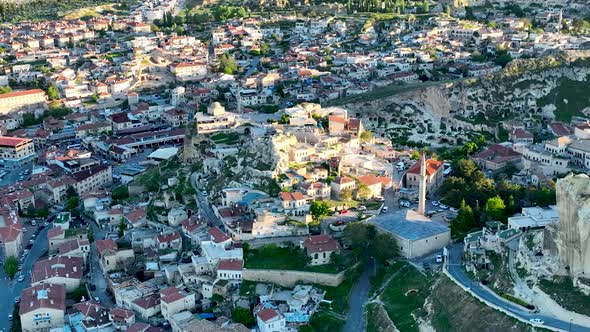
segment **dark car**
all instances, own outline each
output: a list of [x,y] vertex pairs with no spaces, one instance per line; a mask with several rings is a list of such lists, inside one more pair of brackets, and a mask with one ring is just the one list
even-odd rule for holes
[[96,286],[94,284],[90,284],[90,289],[91,291],[95,291],[96,290]]

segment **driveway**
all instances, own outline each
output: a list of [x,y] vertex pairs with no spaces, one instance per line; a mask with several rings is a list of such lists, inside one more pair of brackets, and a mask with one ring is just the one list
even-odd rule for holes
[[368,299],[370,284],[370,277],[374,275],[375,269],[375,262],[373,258],[370,258],[366,264],[360,278],[352,288],[349,298],[349,310],[346,323],[342,332],[360,332],[365,330],[365,305]]
[[15,298],[20,296],[23,289],[27,288],[30,283],[30,278],[33,264],[48,250],[47,232],[50,227],[45,227],[38,235],[33,245],[22,266],[22,272],[25,277],[24,282],[18,282],[15,280],[9,280],[2,267],[0,270],[0,298],[3,301],[0,301],[0,330],[9,330],[11,323],[7,318],[13,311]]
[[565,331],[573,331],[575,332],[590,331],[590,327],[586,327],[570,323],[569,321],[564,321],[548,316],[529,312],[510,302],[502,300],[490,291],[480,286],[480,284],[473,281],[465,274],[462,267],[461,260],[463,253],[463,248],[462,244],[455,244],[449,248],[449,260],[447,270],[461,285],[468,288],[480,297],[520,318],[527,321],[531,319],[537,318],[542,320],[547,328],[557,329]]

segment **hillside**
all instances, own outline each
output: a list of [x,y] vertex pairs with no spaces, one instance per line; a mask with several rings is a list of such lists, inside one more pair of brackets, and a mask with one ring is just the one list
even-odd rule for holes
[[546,122],[551,120],[568,121],[575,116],[590,116],[590,98],[586,92],[590,87],[590,52],[578,51],[536,59],[515,60],[500,72],[486,77],[465,79],[456,82],[416,84],[405,86],[396,86],[343,100],[341,105],[350,110],[354,116],[362,117],[369,128],[381,135],[388,137],[401,144],[426,141],[435,146],[450,144],[460,144],[475,133],[484,133],[490,137],[494,137],[499,122],[526,124],[533,132],[545,128]]
[[536,331],[533,328],[481,303],[440,273],[432,275],[424,275],[413,268],[406,268],[403,272],[392,280],[378,300],[368,305],[367,310],[368,332],[413,331],[435,331],[439,332],[456,331],[480,331],[484,332],[503,331]]

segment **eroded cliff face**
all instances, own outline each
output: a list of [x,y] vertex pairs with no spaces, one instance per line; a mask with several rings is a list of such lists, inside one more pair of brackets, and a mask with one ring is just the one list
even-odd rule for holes
[[554,234],[554,242],[559,255],[560,265],[563,270],[575,279],[579,277],[587,277],[590,273],[590,178],[584,174],[578,175],[569,175],[557,181],[557,203],[559,214],[559,221]]
[[[573,101],[563,99],[559,91],[564,80],[584,86],[590,79],[590,52],[577,52],[573,55],[563,55],[539,59],[514,61],[502,71],[496,74],[476,79],[469,79],[455,83],[449,83],[406,91],[391,96],[349,103],[343,106],[351,111],[352,115],[363,118],[365,126],[382,136],[418,142],[425,142],[434,146],[460,143],[474,133],[488,132],[493,135],[497,133],[498,123],[513,123],[526,126],[534,130],[546,127],[544,121],[556,119],[556,110]],[[585,107],[590,107],[590,98],[579,95],[580,99],[575,101],[583,116]]]

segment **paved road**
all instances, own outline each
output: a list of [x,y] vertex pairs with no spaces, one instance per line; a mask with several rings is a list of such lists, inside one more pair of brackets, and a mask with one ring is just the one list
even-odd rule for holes
[[[107,292],[107,282],[99,263],[98,255],[96,249],[96,241],[91,244],[91,250],[89,254],[89,269],[90,267],[89,275],[91,283],[96,286],[95,291],[90,291],[90,295],[93,299],[98,297],[102,304],[108,307],[114,307],[114,302]],[[106,232],[96,225],[94,221],[87,220],[89,226],[92,227],[93,233],[95,240],[104,239]]]
[[[25,277],[24,282],[18,282],[15,280],[8,280],[3,270],[0,273],[0,330],[9,330],[11,323],[8,319],[8,315],[12,314],[14,306],[14,299],[20,296],[23,289],[29,286],[30,280],[30,274],[33,265],[48,249],[47,232],[50,227],[45,227],[38,235],[33,245],[22,266],[22,272]],[[26,242],[22,245],[26,246]]]
[[502,300],[496,296],[487,289],[483,288],[480,284],[472,281],[464,272],[461,263],[461,259],[463,252],[463,248],[461,244],[451,246],[450,251],[450,256],[447,269],[452,276],[460,283],[464,286],[469,288],[476,294],[487,301],[494,304],[519,317],[527,321],[534,318],[541,319],[546,327],[567,331],[579,332],[586,331],[590,331],[590,327],[586,327],[570,323],[569,321],[564,321],[548,316],[535,313],[531,313],[512,303]]
[[197,204],[199,208],[199,212],[200,217],[205,219],[208,223],[208,224],[220,227],[221,229],[225,229],[221,221],[214,213],[208,202],[207,197],[203,196],[202,193],[203,190],[198,186],[196,179],[196,172],[191,175],[191,183],[196,191],[197,192],[195,195]]
[[370,277],[374,275],[375,269],[375,262],[373,258],[370,258],[366,264],[360,278],[351,290],[349,298],[349,310],[346,323],[342,332],[360,332],[365,330],[365,304],[367,303],[370,284]]

